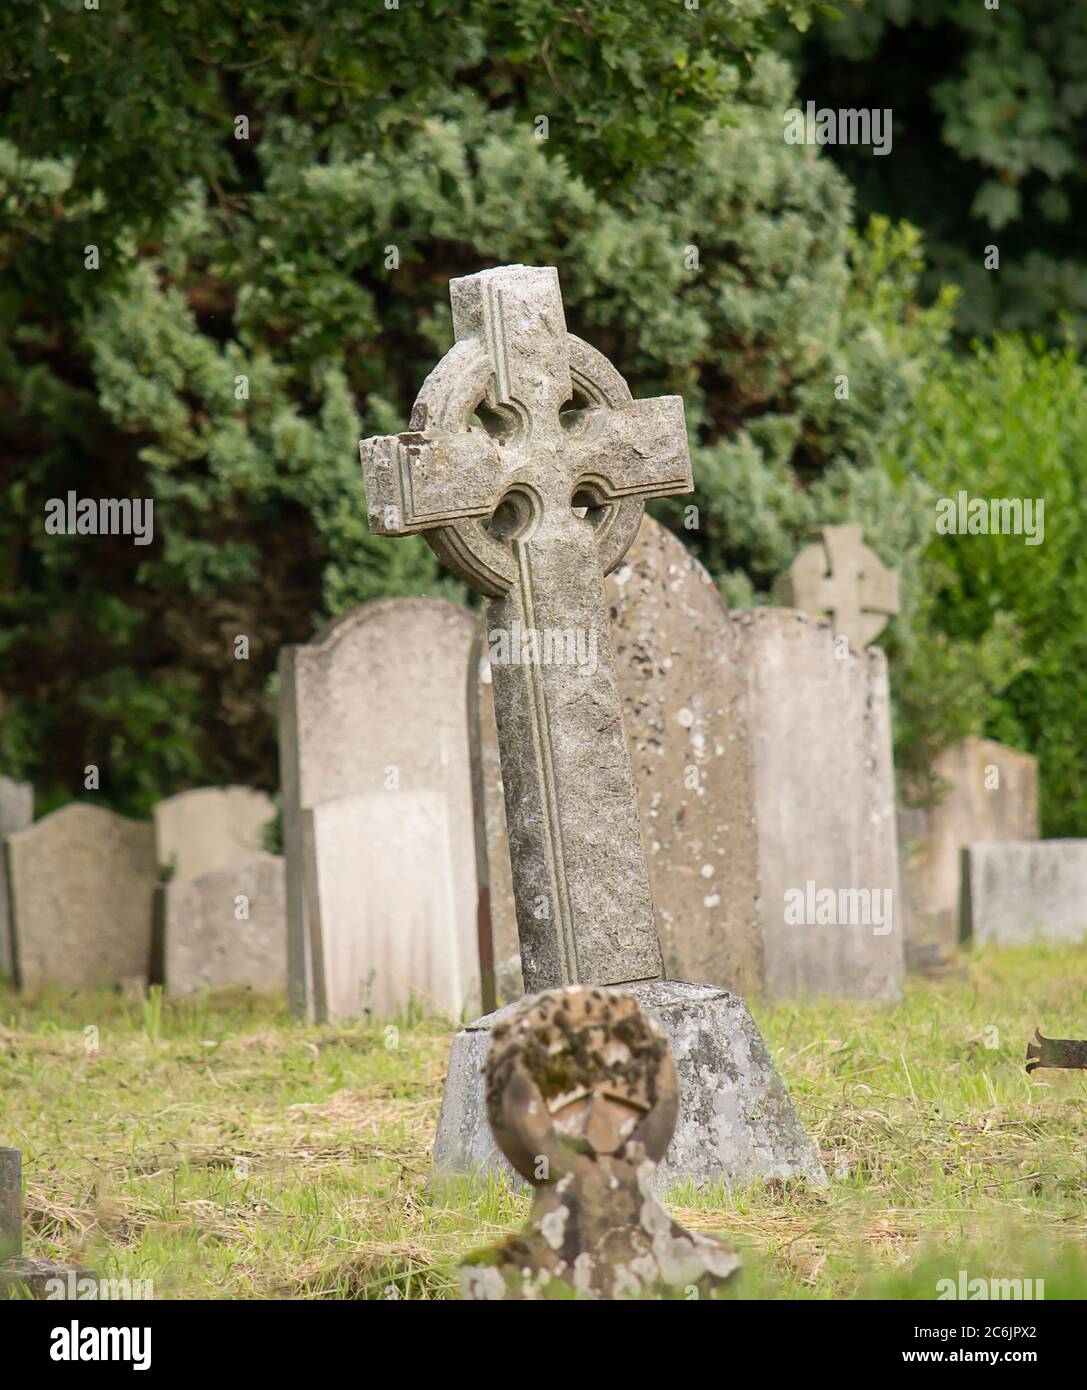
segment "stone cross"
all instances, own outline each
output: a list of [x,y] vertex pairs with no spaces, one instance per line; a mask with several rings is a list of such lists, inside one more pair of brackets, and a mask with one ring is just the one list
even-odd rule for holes
[[422,532],[447,567],[488,599],[488,631],[525,989],[529,993],[577,981],[603,985],[661,978],[663,973],[614,662],[603,577],[618,565],[638,531],[647,498],[689,492],[693,486],[681,398],[672,396],[634,402],[622,377],[598,351],[567,331],[556,269],[513,265],[450,281],[455,344],[424,382],[405,433],[363,441],[361,447],[370,527],[387,536]]
[[784,605],[810,613],[830,613],[835,634],[846,635],[852,647],[861,649],[878,637],[889,617],[899,613],[898,574],[884,566],[872,550],[863,544],[861,527],[854,525],[820,527],[821,540],[801,550],[779,582],[779,594]]

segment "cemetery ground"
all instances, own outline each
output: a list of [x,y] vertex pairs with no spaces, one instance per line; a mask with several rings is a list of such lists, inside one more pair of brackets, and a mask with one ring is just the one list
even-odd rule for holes
[[[460,1257],[522,1223],[528,1200],[501,1188],[429,1191],[429,1160],[453,1022],[413,1018],[390,1024],[314,1025],[292,1021],[283,1000],[230,992],[171,1000],[66,992],[25,999],[0,984],[0,1135],[25,1153],[27,1254],[85,1259],[105,1279],[153,1280],[155,1298],[453,1298]],[[778,1182],[744,1191],[672,1189],[666,1203],[683,1226],[724,1235],[745,1258],[739,1298],[935,1298],[940,1278],[1044,1278],[1046,1300],[1087,1297],[1087,1074],[1049,1070],[1027,1077],[1023,1054],[1036,1024],[1049,1036],[1082,1037],[1087,1011],[1083,948],[1042,946],[968,953],[942,978],[908,977],[904,1003],[892,1008],[834,1003],[752,1005],[769,1050],[829,1173],[828,1188]]]

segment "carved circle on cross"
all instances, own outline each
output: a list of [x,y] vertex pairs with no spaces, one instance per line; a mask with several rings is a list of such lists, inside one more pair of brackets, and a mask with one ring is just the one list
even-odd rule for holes
[[[474,417],[501,448],[514,444],[525,433],[526,422],[514,403],[487,404],[494,372],[491,359],[478,339],[464,339],[453,346],[423,384],[412,410],[409,429],[460,433],[470,429]],[[465,518],[424,531],[426,540],[444,564],[477,591],[492,597],[502,596],[516,580],[517,568],[510,541],[530,529],[543,504],[530,485],[517,481],[503,494],[490,518]],[[586,408],[618,408],[632,404],[632,396],[624,379],[603,354],[575,335],[566,335],[573,395],[558,417],[561,428],[572,433],[587,427]],[[636,536],[644,514],[644,498],[634,496],[607,501],[591,476],[584,476],[573,487],[569,505],[584,512],[593,523],[602,572],[607,574],[617,567]]]

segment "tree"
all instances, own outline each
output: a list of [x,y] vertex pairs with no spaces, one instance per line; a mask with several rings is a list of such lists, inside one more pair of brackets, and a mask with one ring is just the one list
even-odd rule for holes
[[[82,13],[45,1],[0,16],[10,81],[0,111],[0,176],[11,215],[3,239],[2,449],[15,503],[3,522],[5,698],[0,754],[8,770],[36,778],[44,809],[78,792],[84,764],[103,765],[102,798],[132,813],[191,782],[232,779],[274,787],[277,769],[270,681],[279,648],[355,602],[386,593],[459,593],[422,541],[389,545],[367,533],[356,441],[401,428],[422,378],[451,341],[448,277],[513,259],[558,265],[570,322],[618,364],[638,394],[680,390],[688,401],[700,523],[684,534],[711,564],[729,598],[754,602],[824,512],[863,509],[885,560],[904,556],[916,525],[889,508],[880,447],[899,423],[945,328],[946,307],[915,311],[916,238],[882,224],[851,244],[851,190],[827,159],[783,142],[780,112],[794,99],[788,69],[761,49],[766,18],[755,5],[700,11],[648,3],[523,8],[483,2],[371,11],[335,3],[202,3]],[[43,505],[71,489],[95,496],[149,496],[156,506],[153,545],[44,533]],[[97,246],[99,270],[86,270],[86,246]]]

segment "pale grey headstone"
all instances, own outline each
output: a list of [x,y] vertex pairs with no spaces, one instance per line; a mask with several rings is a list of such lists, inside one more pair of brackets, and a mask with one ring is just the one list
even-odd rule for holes
[[[440,861],[452,865],[449,905],[464,957],[476,958],[475,979],[464,981],[465,998],[478,997],[477,896],[467,724],[468,665],[474,625],[473,614],[441,599],[403,598],[366,603],[333,621],[308,644],[284,648],[280,658],[280,747],[289,942],[288,965],[293,1009],[314,1011],[313,956],[321,945],[309,908],[323,900],[317,885],[306,881],[307,864],[303,849],[303,812],[346,796],[377,796],[387,809],[387,818],[371,821],[369,831],[375,838],[371,852],[379,861],[384,823],[392,828],[404,822],[394,808],[398,796],[433,793],[442,801],[448,840]],[[424,878],[431,872],[430,841],[416,860],[400,864],[410,879]],[[398,896],[373,908],[395,924]],[[372,891],[360,877],[356,894],[372,901]]]
[[6,847],[11,900],[16,982],[22,990],[35,990],[46,984],[80,989],[114,985],[129,979],[147,980],[150,958],[153,895],[158,878],[152,825],[130,820],[96,805],[71,802],[31,826],[6,838]]
[[267,793],[241,786],[199,788],[186,791],[157,803],[152,812],[158,861],[176,879],[194,879],[204,874],[239,863],[264,850],[264,828],[275,815],[274,803]]
[[[33,820],[33,785],[27,782],[19,782],[6,776],[0,776],[0,841],[5,837],[30,825]],[[0,844],[0,972],[10,976],[14,975],[9,897],[6,872],[6,858]]]
[[[904,967],[904,935],[896,832],[894,772],[886,657],[878,648],[842,651],[829,627],[789,610],[761,608],[732,612],[740,637],[739,659],[745,686],[735,714],[746,726],[753,776],[748,812],[754,825],[764,989],[771,998],[814,996],[894,1003],[901,996]],[[738,853],[746,852],[747,836],[736,839]],[[823,907],[829,892],[834,898],[833,913]]]
[[740,637],[709,574],[671,532],[647,516],[622,565],[607,580],[624,713],[635,771],[658,929],[669,977],[723,987],[741,996],[757,993],[762,984],[762,949],[758,931],[758,884],[748,721],[741,716],[745,691]]
[[472,905],[458,891],[458,867],[453,861],[449,800],[439,792],[401,790],[343,797],[324,802],[303,813],[310,920],[320,925],[314,936],[314,999],[319,1018],[387,1017],[404,1012],[412,1002],[429,1012],[442,1011],[456,1019],[479,1008],[478,948],[467,911]]
[[963,925],[965,936],[980,945],[1027,945],[1036,941],[1081,943],[1087,940],[1087,840],[1068,839],[1019,843],[991,843],[966,846],[962,853]]
[[259,992],[279,991],[286,988],[286,926],[284,865],[281,857],[261,852],[244,861],[209,871],[194,879],[176,878],[162,885],[161,953],[164,988],[168,994],[179,995],[202,989],[220,989],[244,986]]

